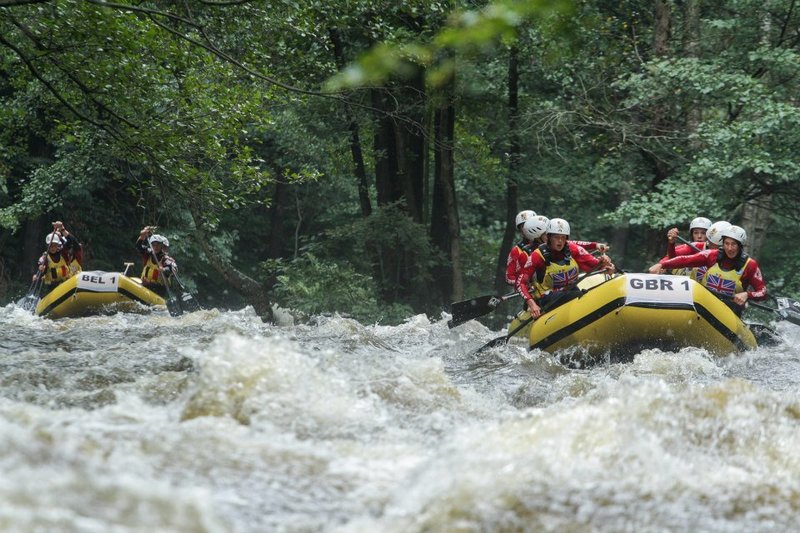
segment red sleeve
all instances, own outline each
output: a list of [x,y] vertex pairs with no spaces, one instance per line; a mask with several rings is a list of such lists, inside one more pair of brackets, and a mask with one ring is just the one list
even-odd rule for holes
[[568,242],[570,253],[576,261],[583,272],[588,272],[595,268],[599,262],[599,259],[593,256],[582,247],[572,242]]
[[595,241],[568,241],[569,243],[577,245],[582,247],[587,250],[597,250],[598,246],[599,243]]
[[[682,245],[674,247],[674,254],[669,257],[682,256],[692,255],[700,253],[688,245],[682,243]],[[698,249],[701,251],[705,248],[698,246]]]
[[671,259],[661,260],[660,263],[665,269],[671,269],[688,267],[711,266],[717,261],[718,250],[706,250],[690,255],[679,255]]
[[515,288],[521,295],[525,301],[526,301],[532,298],[528,289],[528,283],[536,271],[544,268],[545,264],[544,260],[540,253],[534,251],[529,256],[522,270],[515,280]]
[[518,257],[521,253],[518,246],[514,245],[508,255],[507,261],[506,272],[506,283],[510,285],[514,285],[515,283],[519,268],[518,267],[518,263],[520,262]]
[[677,254],[677,252],[675,242],[669,242],[668,240],[668,244],[667,255],[663,258],[667,259],[668,258],[672,258],[679,254]]
[[742,275],[742,284],[746,287],[749,285],[753,290],[747,290],[748,298],[757,301],[762,301],[767,299],[767,288],[758,264],[754,259],[751,259]]

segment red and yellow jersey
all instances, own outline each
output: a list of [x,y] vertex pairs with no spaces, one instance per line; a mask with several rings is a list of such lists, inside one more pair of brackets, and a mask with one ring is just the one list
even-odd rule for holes
[[[532,280],[538,282],[541,287],[533,287],[536,298],[547,291],[557,291],[566,289],[577,281],[578,269],[588,272],[597,266],[599,259],[593,256],[582,247],[568,240],[564,249],[559,252],[549,249],[546,245],[542,245],[529,255],[529,258],[517,280],[516,288],[526,301],[532,297],[527,284]],[[550,256],[548,261],[546,255]]]

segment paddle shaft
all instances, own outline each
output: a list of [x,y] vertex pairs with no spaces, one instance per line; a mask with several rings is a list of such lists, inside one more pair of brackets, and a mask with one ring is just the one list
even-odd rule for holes
[[[498,337],[490,341],[478,349],[474,353],[479,353],[487,349],[498,345],[507,343],[509,339],[515,335],[534,320],[536,319],[531,315],[529,318],[523,321],[515,328],[506,335],[501,337]],[[578,285],[578,283],[590,275],[600,272],[599,265],[590,271],[583,274],[571,285],[566,288],[562,293],[565,293]],[[543,314],[549,311],[557,301],[557,300],[550,304],[547,310],[542,313]]]
[[[27,307],[28,301],[31,301],[30,308],[31,313],[35,313],[36,308],[38,303],[39,297],[44,281],[45,274],[49,260],[49,242],[42,256],[44,257],[44,264],[45,268],[43,271],[38,269],[38,264],[37,267],[37,271],[35,275],[30,288],[25,298],[27,304],[23,307]],[[52,234],[51,232],[50,241],[51,243],[57,231],[56,230],[55,225]]]
[[691,247],[695,252],[700,253],[701,251],[700,249],[695,246],[693,242],[688,241],[678,235],[677,239]]
[[[163,269],[154,250],[153,249],[148,236],[148,247],[151,257],[159,271],[159,279],[163,284],[166,290],[167,295],[166,304],[170,315],[175,316],[181,315],[183,311],[180,303],[177,299],[173,298],[173,294],[170,287],[169,279],[164,274]],[[171,307],[171,302],[177,302],[177,308],[173,304]]]
[[448,327],[452,328],[474,319],[485,315],[496,309],[500,303],[519,295],[516,291],[502,296],[486,295],[464,301],[454,302],[451,305],[452,318],[448,323]]

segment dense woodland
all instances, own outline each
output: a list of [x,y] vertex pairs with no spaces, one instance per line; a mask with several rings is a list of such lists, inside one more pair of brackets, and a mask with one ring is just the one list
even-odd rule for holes
[[203,304],[216,307],[252,306],[267,319],[273,302],[309,314],[338,312],[369,322],[395,322],[418,312],[437,317],[452,300],[506,290],[500,274],[515,236],[512,218],[522,208],[571,221],[574,239],[609,241],[613,260],[626,270],[644,270],[664,252],[666,229],[700,216],[737,222],[749,231],[749,252],[758,258],[772,294],[800,295],[800,252],[792,245],[800,225],[800,53],[800,7],[795,0],[501,1],[263,0],[107,1],[97,0],[0,0],[0,302],[9,302],[26,291],[51,221],[60,220],[85,244],[84,270],[120,270],[125,260],[140,263],[133,246],[142,225],[156,225],[172,242],[171,253]]

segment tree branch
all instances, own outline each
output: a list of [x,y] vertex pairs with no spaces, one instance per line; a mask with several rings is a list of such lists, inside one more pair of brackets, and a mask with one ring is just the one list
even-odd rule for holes
[[71,112],[80,119],[91,124],[100,129],[108,133],[117,140],[121,140],[120,134],[113,129],[110,125],[99,122],[81,112],[77,108],[67,101],[65,97],[39,72],[28,57],[17,47],[0,34],[0,43],[13,51],[26,66],[32,75],[42,83],[55,98]]
[[[101,110],[105,112],[134,129],[139,129],[137,125],[117,113],[101,101],[92,96],[95,91],[88,87],[81,79],[74,75],[72,71],[63,67],[51,54],[46,58],[54,67],[68,77],[93,104]],[[11,22],[15,26],[31,41],[38,50],[45,52],[51,52],[31,30],[12,17]]]
[[52,0],[0,0],[0,8],[17,6],[44,3],[51,1]]

